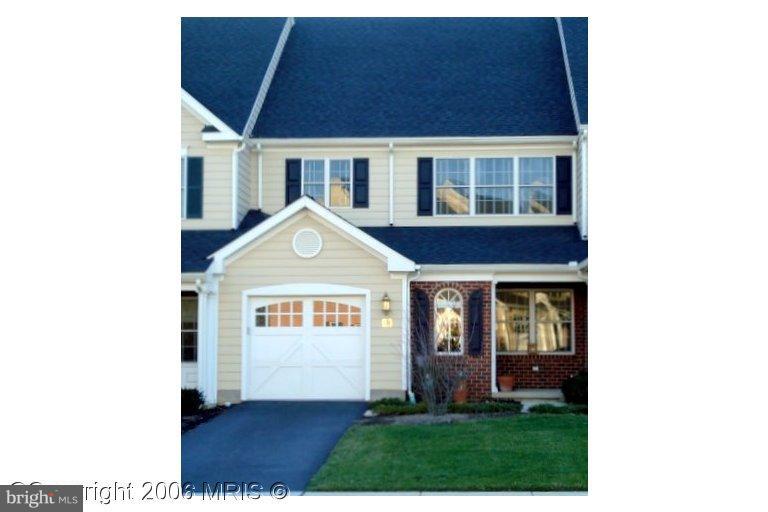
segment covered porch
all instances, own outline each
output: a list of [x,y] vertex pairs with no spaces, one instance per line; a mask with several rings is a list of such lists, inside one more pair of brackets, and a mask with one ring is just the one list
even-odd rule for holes
[[500,280],[493,283],[492,376],[492,395],[497,398],[507,398],[529,403],[541,403],[563,401],[563,396],[560,387],[563,381],[587,367],[587,286],[585,281],[545,282],[521,282]]

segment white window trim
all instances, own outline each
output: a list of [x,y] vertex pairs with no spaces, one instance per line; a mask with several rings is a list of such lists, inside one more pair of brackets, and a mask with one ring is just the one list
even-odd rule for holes
[[[301,175],[301,194],[304,195],[304,168],[306,160],[315,161],[320,160],[324,162],[323,182],[324,188],[324,198],[323,205],[327,208],[342,210],[348,210],[353,208],[354,202],[354,166],[353,158],[302,158]],[[348,161],[350,170],[350,204],[347,206],[332,206],[330,203],[330,161]]]
[[181,158],[183,161],[183,168],[181,180],[182,195],[181,200],[181,219],[187,219],[187,194],[188,182],[187,184],[188,176],[188,147],[184,146],[181,150]]
[[[524,156],[490,156],[472,157],[466,156],[444,157],[433,157],[433,184],[432,188],[433,196],[433,216],[454,218],[469,217],[486,217],[490,218],[511,217],[531,218],[536,217],[557,217],[557,177],[556,156],[546,155],[526,155]],[[513,158],[513,214],[476,214],[476,179],[475,162],[476,158]],[[538,214],[520,213],[520,199],[519,158],[550,158],[552,162],[553,181],[552,185],[553,193],[552,212]],[[439,160],[469,160],[469,169],[470,173],[469,180],[470,202],[468,214],[437,214],[437,167],[436,162]]]
[[[537,334],[535,316],[535,292],[570,292],[571,296],[570,306],[571,314],[571,319],[569,323],[571,324],[571,347],[569,351],[536,351],[535,356],[570,356],[575,355],[575,347],[576,343],[575,328],[576,319],[575,314],[575,290],[571,288],[508,288],[523,291],[529,292],[529,336],[533,335],[534,345],[537,341]],[[494,310],[493,342],[495,349],[497,355],[530,355],[529,351],[504,351],[498,350],[496,336],[496,328],[497,328],[495,315],[496,301],[495,302],[496,292],[494,292],[493,312]]]
[[[463,356],[465,351],[465,338],[464,334],[465,322],[464,298],[462,293],[458,289],[447,287],[449,288],[442,288],[435,293],[433,301],[433,325],[435,326],[433,340],[433,348],[436,355],[449,357],[452,356]],[[460,341],[459,339],[461,350],[458,352],[439,352],[437,349],[438,334],[436,329],[437,323],[437,297],[445,291],[452,291],[458,294],[461,302],[461,311],[460,318],[461,322],[460,331]]]

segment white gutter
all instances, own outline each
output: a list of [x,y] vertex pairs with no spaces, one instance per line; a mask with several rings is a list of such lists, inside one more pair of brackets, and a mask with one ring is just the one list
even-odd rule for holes
[[250,140],[255,143],[260,142],[266,145],[278,147],[334,146],[389,146],[389,144],[406,147],[411,146],[422,146],[426,144],[450,146],[460,144],[473,145],[529,144],[534,145],[549,144],[568,145],[577,140],[577,136],[573,135],[565,136],[510,136],[488,137],[418,137],[384,138],[375,137],[369,138],[289,138],[285,139],[263,138],[255,138]]
[[426,264],[421,265],[422,272],[492,272],[496,273],[509,272],[544,272],[553,273],[568,272],[573,273],[577,268],[578,263],[574,262],[571,264],[462,264],[448,265]]
[[389,144],[389,224],[391,227],[394,223],[394,145],[391,141]]

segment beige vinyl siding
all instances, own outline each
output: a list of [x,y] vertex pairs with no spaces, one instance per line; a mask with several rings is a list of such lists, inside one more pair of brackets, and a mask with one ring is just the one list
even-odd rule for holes
[[181,148],[187,147],[188,155],[203,157],[203,219],[181,219],[181,229],[230,229],[232,222],[232,153],[236,146],[232,143],[207,143],[203,141],[201,131],[205,124],[182,105],[181,110]]
[[[402,280],[390,278],[385,261],[341,235],[311,213],[299,213],[295,222],[288,221],[266,239],[227,265],[226,276],[220,284],[219,319],[218,387],[221,392],[241,390],[241,317],[242,291],[257,287],[293,283],[322,283],[344,285],[371,290],[371,390],[402,390]],[[297,256],[292,249],[292,240],[295,233],[302,228],[314,228],[323,238],[323,249],[315,258],[307,259]],[[385,292],[392,300],[391,316],[394,320],[394,327],[382,329],[380,301]]]
[[[573,224],[573,217],[569,215],[556,216],[542,215],[511,216],[499,215],[465,216],[432,216],[418,217],[417,210],[416,164],[419,157],[480,157],[545,156],[572,155],[573,150],[570,143],[539,145],[476,145],[460,147],[432,146],[394,146],[394,225],[403,226],[501,225],[564,225]],[[320,148],[314,147],[274,148],[264,147],[263,160],[264,212],[272,214],[285,207],[285,160],[291,158],[368,158],[370,164],[369,209],[343,208],[330,208],[336,213],[357,226],[380,226],[389,224],[389,153],[386,145],[366,147],[356,147],[346,150],[335,147]],[[252,187],[251,206],[256,209],[257,196]],[[256,166],[252,166],[252,182],[257,181]]]
[[[293,158],[312,159],[342,159],[369,158],[369,208],[335,207],[329,208],[350,223],[360,226],[380,226],[388,224],[389,206],[389,186],[388,149],[382,146],[373,148],[357,148],[346,150],[336,148],[320,149],[289,149],[265,148],[263,152],[263,161],[264,211],[271,215],[285,206],[285,160]],[[257,196],[252,196],[252,207],[256,208]]]
[[251,178],[251,160],[257,157],[247,149],[238,152],[238,165],[237,216],[238,222],[243,218],[249,209],[251,202],[251,186],[250,182]]

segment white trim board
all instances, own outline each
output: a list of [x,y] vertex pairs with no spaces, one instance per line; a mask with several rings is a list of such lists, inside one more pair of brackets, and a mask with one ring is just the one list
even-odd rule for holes
[[226,259],[303,210],[307,210],[315,214],[341,232],[355,239],[386,258],[388,272],[411,272],[417,269],[415,262],[398,253],[308,197],[303,196],[214,253],[208,257],[214,259],[210,269],[215,273],[220,274],[224,272]]

